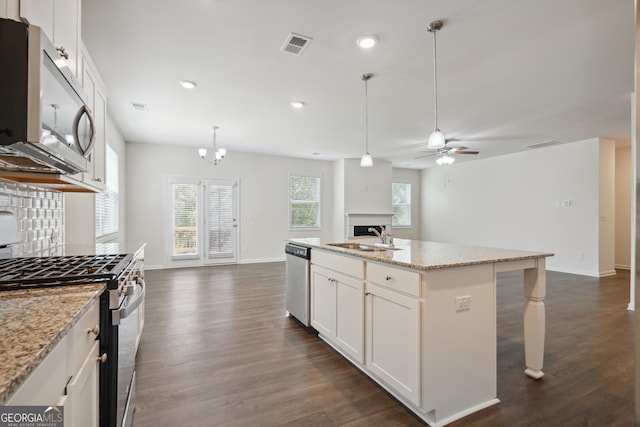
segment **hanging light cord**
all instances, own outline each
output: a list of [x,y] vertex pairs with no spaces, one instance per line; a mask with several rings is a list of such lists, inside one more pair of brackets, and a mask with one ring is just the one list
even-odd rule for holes
[[434,130],[438,129],[438,124],[437,90],[437,70],[436,39],[436,34],[437,30],[431,31],[433,34],[433,44],[434,66],[434,107],[435,115]]
[[365,86],[365,153],[368,154],[368,79],[372,76],[368,74],[364,74],[362,78],[364,80]]
[[214,125],[212,127],[214,131],[213,138],[213,148],[214,158],[217,151],[216,136],[216,132],[219,127]]

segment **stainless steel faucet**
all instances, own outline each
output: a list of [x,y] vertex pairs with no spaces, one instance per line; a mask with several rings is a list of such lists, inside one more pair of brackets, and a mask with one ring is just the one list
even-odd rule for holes
[[368,228],[368,232],[373,232],[381,239],[381,243],[384,245],[388,245],[390,247],[394,247],[393,240],[393,236],[391,233],[387,233],[386,231],[386,227],[381,225],[380,227],[382,231],[382,233],[379,232],[377,228],[372,227]]

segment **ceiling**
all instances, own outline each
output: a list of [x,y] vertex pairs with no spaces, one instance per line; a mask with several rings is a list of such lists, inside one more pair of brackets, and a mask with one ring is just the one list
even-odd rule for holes
[[[386,160],[398,167],[423,168],[434,166],[434,156],[418,159],[434,126],[433,85],[433,36],[425,29],[432,20],[443,20],[445,26],[437,33],[438,75],[438,125],[447,138],[461,139],[448,144],[480,151],[479,155],[456,156],[457,161],[467,161],[524,150],[526,145],[549,141],[564,143],[596,137],[612,138],[620,145],[630,145],[635,33],[633,0],[374,0],[184,0],[179,2],[164,0],[109,1],[82,0],[82,36],[107,87],[110,113],[126,141],[190,146],[211,148],[214,124],[218,126],[217,142],[228,150],[228,157],[239,151],[328,160],[361,157],[365,143],[365,108],[363,74],[374,74],[368,82],[369,150],[375,161]],[[313,38],[300,56],[280,50],[291,32]],[[373,33],[379,37],[379,44],[370,50],[360,49],[355,42],[360,35]],[[193,80],[199,86],[189,91],[178,84],[179,80]],[[289,105],[292,100],[302,100],[306,106],[298,111]],[[132,103],[147,104],[147,112],[134,110]]]

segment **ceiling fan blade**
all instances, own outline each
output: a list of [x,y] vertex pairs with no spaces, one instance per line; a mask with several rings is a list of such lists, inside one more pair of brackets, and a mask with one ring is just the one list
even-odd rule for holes
[[468,147],[460,146],[456,147],[452,147],[446,146],[441,150],[451,153],[453,153],[459,151],[463,151],[468,149]]
[[436,156],[434,155],[439,154],[436,152],[432,152],[432,153],[421,155],[413,158],[415,159],[419,159],[427,157]]
[[452,151],[452,154],[458,155],[459,154],[470,154],[475,155],[479,154],[479,151]]

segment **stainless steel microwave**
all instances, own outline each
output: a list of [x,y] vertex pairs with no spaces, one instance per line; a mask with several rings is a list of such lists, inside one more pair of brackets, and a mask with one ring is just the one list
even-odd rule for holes
[[87,97],[63,58],[65,52],[59,52],[39,27],[8,19],[0,19],[0,170],[71,174],[87,171],[89,157],[93,148],[95,137],[95,128],[91,111],[87,103]]

